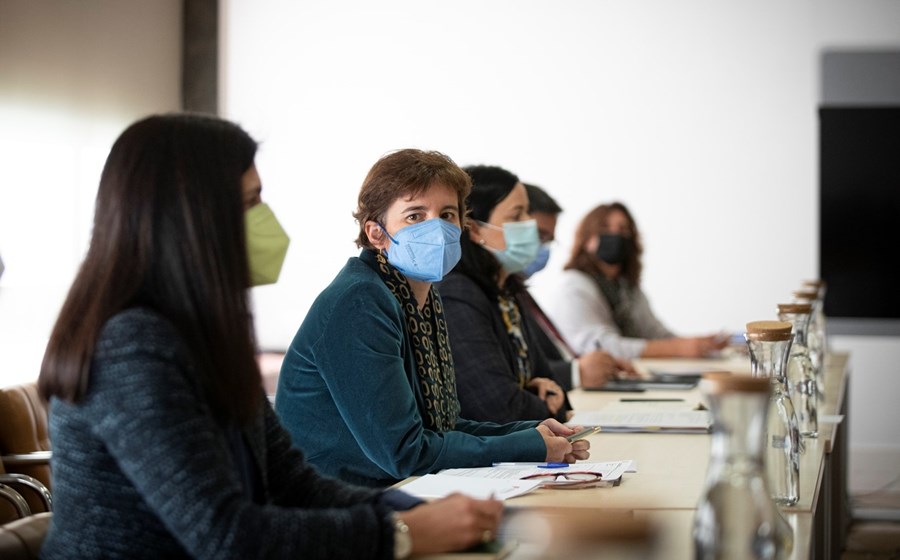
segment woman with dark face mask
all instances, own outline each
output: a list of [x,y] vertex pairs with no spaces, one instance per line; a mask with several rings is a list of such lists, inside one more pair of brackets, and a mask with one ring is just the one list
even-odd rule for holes
[[577,228],[571,256],[565,266],[559,288],[548,294],[543,307],[576,351],[585,352],[600,348],[621,359],[678,357],[698,358],[707,356],[727,346],[728,338],[720,335],[693,337],[678,337],[655,316],[640,284],[642,269],[641,257],[643,249],[638,229],[632,215],[623,203],[615,202],[596,207],[583,218]]

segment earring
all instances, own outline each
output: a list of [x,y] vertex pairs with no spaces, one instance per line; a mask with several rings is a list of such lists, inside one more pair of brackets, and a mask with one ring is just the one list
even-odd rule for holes
[[485,241],[482,237],[482,239],[480,239],[479,244],[483,246],[484,244],[485,246]]

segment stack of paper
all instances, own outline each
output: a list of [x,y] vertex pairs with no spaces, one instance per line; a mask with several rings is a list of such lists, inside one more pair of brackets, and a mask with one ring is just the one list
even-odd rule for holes
[[[403,491],[423,499],[442,498],[456,492],[483,499],[492,496],[500,501],[526,494],[538,488],[570,488],[604,486],[618,486],[624,472],[635,472],[634,462],[629,460],[598,463],[573,463],[562,467],[554,466],[547,468],[547,463],[500,463],[504,466],[463,469],[445,469],[437,474],[427,474],[403,485]],[[573,473],[599,473],[598,480],[591,484],[577,485],[568,484],[566,476]],[[571,477],[576,480],[581,474]],[[559,475],[558,483],[555,475]]]
[[[536,463],[506,463],[493,467],[445,469],[436,474],[424,475],[402,486],[403,491],[424,499],[440,498],[456,492],[483,499],[491,497],[504,500],[528,493],[540,487],[555,488],[570,487],[564,482],[570,473],[598,473],[601,477],[594,483],[583,487],[618,485],[623,473],[635,471],[633,460],[573,463],[562,467],[543,468],[548,464]],[[555,477],[551,475],[559,475],[560,483],[555,483]]]
[[540,481],[478,477],[467,478],[443,473],[424,475],[402,486],[401,489],[405,492],[423,499],[431,499],[442,498],[454,493],[461,493],[474,498],[481,499],[491,498],[504,500],[531,492],[542,485]]
[[701,433],[709,433],[712,425],[711,417],[708,411],[702,410],[645,410],[638,411],[618,411],[606,410],[583,412],[577,412],[568,423],[573,426],[581,425],[586,426],[600,426],[602,432]]
[[623,473],[633,469],[633,462],[629,460],[621,461],[597,462],[582,462],[559,466],[555,463],[497,463],[494,467],[445,469],[439,472],[446,475],[480,478],[505,479],[522,479],[527,480],[531,477],[540,475],[563,474],[574,472],[582,472],[601,473],[603,481],[614,482],[620,479]]

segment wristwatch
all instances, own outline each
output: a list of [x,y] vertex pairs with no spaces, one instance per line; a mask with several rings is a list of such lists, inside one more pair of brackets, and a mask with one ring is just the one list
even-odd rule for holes
[[411,555],[412,549],[412,540],[408,526],[395,512],[391,514],[394,527],[394,559],[399,560],[406,559]]

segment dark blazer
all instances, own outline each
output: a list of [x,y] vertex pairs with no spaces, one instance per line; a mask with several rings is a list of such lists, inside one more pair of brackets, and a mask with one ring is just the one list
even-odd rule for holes
[[519,296],[520,306],[529,331],[533,336],[534,341],[543,353],[557,383],[567,391],[572,390],[571,360],[565,358],[555,343],[536,319],[534,313],[543,312],[527,291]]
[[[540,420],[552,417],[544,401],[528,389],[520,388],[516,368],[515,348],[507,333],[496,300],[487,294],[470,278],[461,272],[453,271],[438,286],[447,320],[451,348],[457,379],[457,390],[461,408],[460,416],[470,419],[502,423],[511,421],[535,419]],[[532,367],[533,376],[551,378],[564,387],[555,376],[536,338],[536,325],[525,320],[523,327]],[[571,407],[567,399],[555,418],[565,421],[565,414]]]
[[302,558],[393,559],[393,530],[388,507],[381,504],[379,491],[352,486],[319,474],[292,443],[260,389],[260,411],[254,422],[240,431],[258,479],[258,497],[252,498],[227,432],[215,419],[206,397],[194,381],[192,361],[184,339],[169,321],[147,309],[128,309],[109,319],[98,340],[87,391],[81,403],[72,404],[53,398],[50,405],[54,511],[49,532],[41,550],[41,558],[125,558],[129,559],[188,558]]

